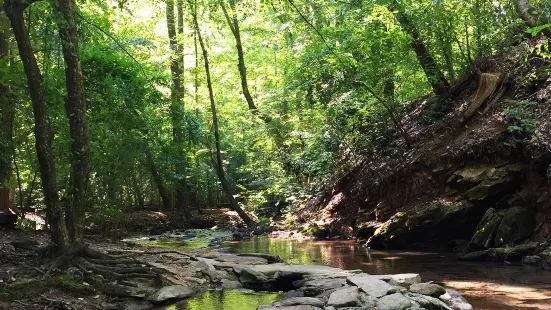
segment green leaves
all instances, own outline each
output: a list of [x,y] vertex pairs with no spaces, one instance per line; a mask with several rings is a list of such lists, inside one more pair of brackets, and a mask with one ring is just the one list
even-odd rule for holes
[[526,32],[532,35],[533,36],[537,36],[539,33],[548,28],[551,28],[551,23],[549,24],[545,24],[540,26],[527,29]]

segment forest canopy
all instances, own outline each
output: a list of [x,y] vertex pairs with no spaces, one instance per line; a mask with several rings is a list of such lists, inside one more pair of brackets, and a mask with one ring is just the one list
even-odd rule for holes
[[[525,38],[551,32],[549,1],[413,0],[360,1],[356,0],[311,1],[299,0],[188,0],[48,1],[0,0],[0,100],[0,186],[16,189],[15,209],[22,212],[30,208],[47,211],[49,224],[60,223],[57,233],[61,244],[81,239],[85,214],[115,216],[123,211],[155,205],[189,214],[189,209],[229,205],[250,225],[255,221],[246,211],[264,218],[262,206],[282,199],[294,204],[311,195],[315,188],[368,154],[382,153],[391,145],[407,148],[414,142],[404,117],[423,103],[431,106],[425,122],[431,122],[450,109],[448,102],[455,84],[481,60],[523,44]],[[549,57],[548,42],[542,37],[541,54]]]

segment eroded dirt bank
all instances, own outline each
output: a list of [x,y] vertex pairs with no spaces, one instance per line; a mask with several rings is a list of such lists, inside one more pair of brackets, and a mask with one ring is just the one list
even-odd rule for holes
[[[321,238],[354,238],[369,247],[379,249],[452,249],[466,254],[462,259],[519,262],[549,267],[551,263],[550,239],[551,233],[551,147],[551,65],[545,60],[535,57],[526,60],[516,52],[508,55],[485,60],[473,65],[472,72],[454,86],[455,95],[444,101],[432,98],[421,102],[406,120],[407,130],[413,134],[415,143],[412,149],[398,142],[390,148],[373,152],[362,157],[348,159],[352,164],[298,211],[294,219],[298,227]],[[435,105],[449,105],[449,112],[436,121],[426,121]],[[491,87],[483,81],[488,76],[496,77],[500,82]]]

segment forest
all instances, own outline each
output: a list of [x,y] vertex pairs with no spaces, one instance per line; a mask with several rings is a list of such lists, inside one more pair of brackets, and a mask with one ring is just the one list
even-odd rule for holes
[[[290,238],[354,239],[360,247],[387,250],[451,249],[470,261],[514,262],[551,269],[551,12],[551,3],[544,0],[324,0],[0,0],[0,266],[0,309],[105,309],[114,302],[121,309],[139,309],[135,302],[125,308],[110,298],[136,298],[134,278],[152,282],[153,288],[183,286],[179,272],[151,263],[164,252],[181,258],[184,252],[169,246],[120,245],[123,238],[198,229],[227,230],[235,242],[271,232]],[[259,291],[288,291],[281,286],[250,284],[238,270],[238,284]],[[82,293],[102,298],[79,305],[74,299]],[[370,309],[404,309],[383,306],[384,293]],[[551,299],[551,289],[538,289],[543,301]],[[185,299],[193,294],[177,294],[161,301]],[[140,263],[131,254],[152,256]],[[508,302],[483,309],[507,309]],[[19,280],[38,278],[36,286]],[[225,237],[218,236],[208,242],[209,247]],[[188,264],[199,259],[187,253]],[[208,283],[222,283],[209,274]],[[39,290],[41,299],[28,299]],[[37,287],[55,288],[47,294]],[[424,304],[408,296],[423,309]],[[21,287],[30,288],[22,296]]]

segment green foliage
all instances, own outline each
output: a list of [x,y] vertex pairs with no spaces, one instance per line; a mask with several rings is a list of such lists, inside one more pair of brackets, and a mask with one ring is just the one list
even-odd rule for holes
[[529,135],[533,134],[538,125],[533,116],[533,109],[536,104],[534,101],[528,100],[509,100],[507,103],[507,107],[504,112],[504,115],[508,117],[513,121],[513,125],[509,126],[509,131],[514,132],[524,133]]
[[[452,82],[465,72],[477,57],[492,55],[509,46],[524,31],[516,31],[521,24],[510,1],[449,0],[353,1],[294,1],[296,9],[286,1],[243,1],[235,1],[247,69],[249,87],[260,113],[272,120],[267,123],[249,111],[242,92],[234,40],[217,1],[199,1],[200,30],[207,42],[219,119],[224,163],[231,185],[246,209],[268,219],[274,216],[270,209],[276,201],[285,200],[292,210],[311,195],[313,189],[358,157],[375,152],[384,153],[401,139],[385,108],[373,93],[384,100],[399,120],[413,108],[413,102],[431,92],[431,86],[411,45],[412,38],[396,18],[398,9],[403,9],[446,78]],[[182,106],[175,106],[171,98],[170,52],[163,4],[155,1],[86,1],[78,3],[81,64],[84,75],[91,143],[91,171],[90,210],[98,219],[109,217],[116,219],[127,211],[160,204],[159,185],[154,175],[158,175],[173,200],[175,189],[184,181],[189,188],[191,204],[195,207],[212,207],[211,193],[219,189],[218,179],[212,167],[213,138],[208,95],[201,54],[196,51],[195,36],[188,11],[184,18],[184,31],[178,34],[181,56]],[[51,121],[55,134],[53,138],[60,194],[66,198],[70,185],[70,168],[68,124],[64,108],[66,94],[64,64],[54,18],[47,2],[36,2],[28,12],[28,28],[44,79]],[[21,63],[15,53],[13,61],[0,63],[0,83],[9,83],[15,112],[14,144],[18,178],[18,201],[27,206],[42,206],[33,135],[33,117]],[[512,104],[506,113],[514,122],[512,131],[533,132],[535,125],[530,117],[528,101]],[[11,162],[11,149],[2,141],[1,169]],[[532,52],[549,58],[548,43],[541,41]],[[445,103],[434,101],[434,119]],[[173,129],[183,133],[183,141],[175,142]],[[543,30],[543,26],[529,30],[533,35]],[[372,93],[357,85],[368,85]],[[175,167],[186,167],[177,173]]]

